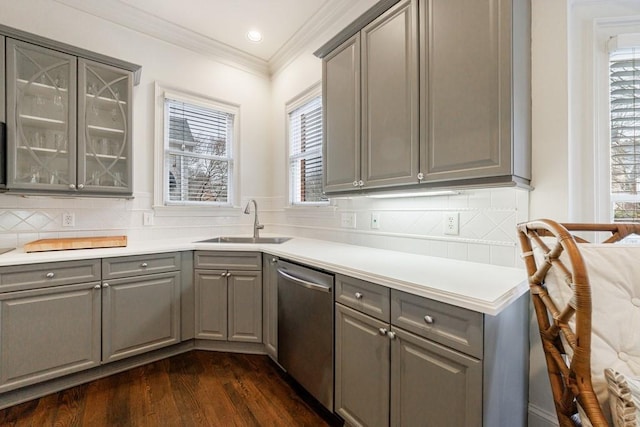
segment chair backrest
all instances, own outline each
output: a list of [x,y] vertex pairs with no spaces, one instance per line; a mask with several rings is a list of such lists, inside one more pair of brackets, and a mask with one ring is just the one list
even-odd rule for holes
[[[619,269],[624,270],[630,258],[625,260],[612,253],[602,256],[609,247],[614,248],[620,245],[608,245],[619,241],[631,234],[640,234],[640,224],[559,224],[550,220],[537,220],[518,225],[518,235],[529,280],[531,297],[537,320],[558,419],[560,426],[581,426],[578,408],[580,406],[584,423],[599,427],[608,427],[608,402],[602,401],[607,392],[602,363],[608,368],[607,362],[592,360],[592,331],[592,303],[598,304],[609,291],[606,277],[609,271],[605,268],[590,268],[594,264],[593,258],[601,257],[600,264],[612,259]],[[584,239],[570,234],[577,231],[606,232],[612,234],[602,244],[592,245]],[[590,286],[589,275],[590,269],[598,281],[595,294]],[[598,349],[613,350],[598,342]],[[636,256],[640,253],[640,247],[636,246]],[[607,316],[600,309],[600,318]]]

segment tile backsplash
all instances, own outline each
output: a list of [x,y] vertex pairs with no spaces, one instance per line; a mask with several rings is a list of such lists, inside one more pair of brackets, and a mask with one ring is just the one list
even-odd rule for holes
[[[335,199],[327,206],[308,208],[286,207],[284,198],[257,198],[260,208],[260,220],[265,226],[265,233],[314,238],[421,254],[508,266],[521,266],[517,253],[516,224],[528,219],[529,194],[526,190],[510,188],[468,190],[448,196],[378,199],[364,197]],[[28,197],[0,195],[0,247],[17,247],[35,239],[80,236],[126,234],[131,239],[153,239],[183,237],[204,238],[216,235],[251,234],[253,215],[242,215],[241,209],[228,209],[213,216],[205,215],[178,216],[164,212],[155,212],[152,226],[143,225],[143,213],[153,213],[151,206],[151,193],[135,194],[135,199],[63,198],[38,196]],[[444,234],[445,218],[448,213],[459,214],[459,235]],[[64,213],[74,213],[75,227],[62,227],[62,218]],[[343,213],[355,217],[355,228],[344,228],[342,222]],[[372,228],[372,214],[378,217],[378,228]]]

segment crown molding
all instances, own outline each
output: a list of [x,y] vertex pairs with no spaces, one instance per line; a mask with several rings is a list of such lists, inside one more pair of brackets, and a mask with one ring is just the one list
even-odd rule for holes
[[221,63],[252,73],[268,77],[270,76],[270,68],[268,62],[201,34],[172,23],[127,4],[115,1],[97,0],[54,0],[54,1],[125,27],[212,58]]
[[270,58],[269,63],[271,75],[275,75],[290,63],[324,32],[334,24],[345,17],[351,15],[350,11],[355,9],[361,3],[370,3],[369,1],[363,0],[358,1],[328,0],[312,17],[308,19],[298,31]]

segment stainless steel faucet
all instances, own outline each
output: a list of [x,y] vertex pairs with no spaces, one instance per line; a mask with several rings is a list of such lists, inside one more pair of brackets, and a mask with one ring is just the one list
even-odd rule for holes
[[254,219],[253,238],[255,239],[259,238],[259,231],[260,229],[264,229],[264,225],[260,224],[259,225],[258,214],[258,207],[257,203],[254,199],[250,199],[246,206],[244,210],[244,214],[250,214],[250,206],[252,202],[254,206]]

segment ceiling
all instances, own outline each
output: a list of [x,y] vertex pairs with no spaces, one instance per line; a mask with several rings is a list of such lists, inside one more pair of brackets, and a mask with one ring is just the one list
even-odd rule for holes
[[[198,52],[215,56],[240,67],[267,74],[271,74],[282,65],[292,53],[347,12],[373,4],[376,0],[54,0],[66,5],[130,28]],[[246,35],[251,29],[258,29],[263,35],[263,40],[259,43],[249,41]]]

